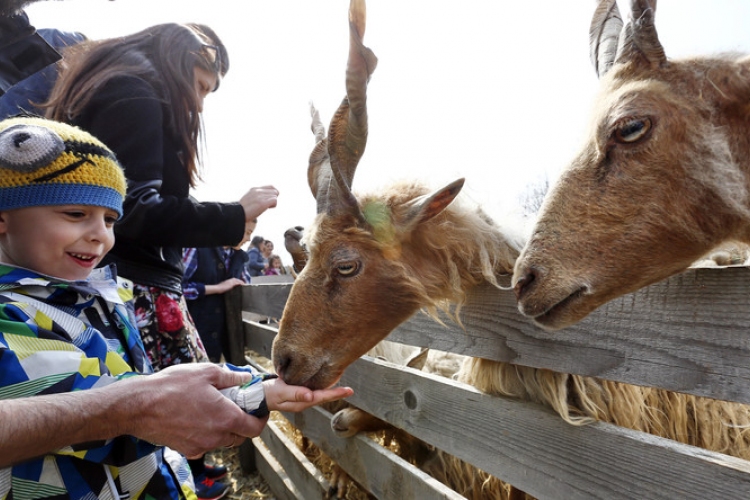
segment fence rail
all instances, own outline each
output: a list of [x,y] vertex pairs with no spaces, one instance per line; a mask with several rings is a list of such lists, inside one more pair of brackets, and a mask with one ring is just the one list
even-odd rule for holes
[[[354,388],[353,404],[541,499],[636,498],[750,498],[750,462],[604,423],[576,427],[567,424],[547,408],[531,403],[481,394],[470,386],[363,356],[347,370],[341,382]],[[559,332],[543,332],[518,314],[512,295],[488,286],[475,289],[460,316],[464,329],[447,319],[442,326],[420,313],[394,331],[388,340],[473,356],[746,403],[750,401],[750,267],[692,270],[609,303],[577,325]],[[340,439],[330,431],[328,414],[319,408],[287,417],[377,498],[462,498],[366,438]],[[230,296],[244,346],[268,357],[276,329],[247,319],[239,323],[242,314],[280,317],[291,284],[242,287],[242,297]],[[290,462],[294,450],[282,453],[277,447],[273,454],[286,472],[308,470]],[[279,498],[318,498],[296,492]],[[317,487],[322,499],[327,485],[316,480]],[[257,443],[271,441],[266,432]]]

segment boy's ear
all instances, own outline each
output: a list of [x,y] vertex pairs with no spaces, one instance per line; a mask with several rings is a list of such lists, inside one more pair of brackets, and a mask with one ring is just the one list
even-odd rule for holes
[[4,234],[6,232],[7,226],[5,219],[6,212],[0,211],[0,234]]

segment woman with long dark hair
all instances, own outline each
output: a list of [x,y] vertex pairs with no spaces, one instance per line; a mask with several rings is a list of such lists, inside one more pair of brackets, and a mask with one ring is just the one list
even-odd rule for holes
[[208,94],[216,90],[229,67],[228,52],[215,32],[205,25],[171,23],[154,26],[128,36],[80,43],[66,52],[60,75],[47,103],[47,117],[68,122],[87,130],[111,148],[124,168],[128,183],[123,216],[115,226],[116,243],[104,264],[116,263],[118,274],[134,282],[134,300],[138,325],[154,371],[178,363],[208,360],[182,295],[182,248],[233,246],[241,241],[248,225],[267,209],[276,205],[278,191],[272,186],[252,188],[236,203],[200,203],[188,194],[200,179],[203,101]]

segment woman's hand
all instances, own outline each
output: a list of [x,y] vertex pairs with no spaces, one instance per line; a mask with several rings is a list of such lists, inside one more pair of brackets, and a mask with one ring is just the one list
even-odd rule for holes
[[277,189],[272,186],[268,185],[260,187],[253,187],[241,198],[239,202],[243,208],[245,213],[245,220],[248,222],[254,221],[260,215],[268,209],[276,206],[279,193]]

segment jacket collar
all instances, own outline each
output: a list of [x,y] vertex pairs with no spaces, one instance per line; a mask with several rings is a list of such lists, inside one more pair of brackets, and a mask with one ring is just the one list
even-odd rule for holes
[[117,277],[115,264],[93,270],[88,279],[84,281],[71,281],[44,275],[32,270],[6,264],[0,263],[0,291],[11,290],[18,288],[33,286],[74,291],[82,295],[97,295],[110,302],[122,304],[132,296],[132,288],[128,281]]

